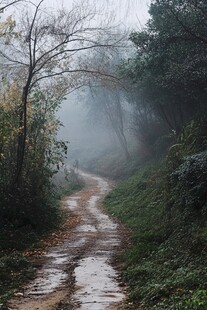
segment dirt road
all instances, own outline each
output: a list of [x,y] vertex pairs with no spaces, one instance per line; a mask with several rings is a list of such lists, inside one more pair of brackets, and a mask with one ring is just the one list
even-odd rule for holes
[[109,183],[102,178],[84,173],[81,173],[86,183],[86,187],[81,191],[65,199],[65,205],[70,213],[70,218],[76,219],[76,224],[62,243],[53,247],[49,247],[46,254],[39,259],[40,267],[38,270],[36,278],[24,288],[20,289],[20,293],[10,302],[10,309],[15,310],[33,310],[70,309],[93,310],[119,309],[118,305],[125,297],[123,290],[120,287],[117,280],[118,274],[111,265],[113,256],[120,248],[120,231],[118,225],[109,218],[103,211],[101,207],[102,200],[110,188]]

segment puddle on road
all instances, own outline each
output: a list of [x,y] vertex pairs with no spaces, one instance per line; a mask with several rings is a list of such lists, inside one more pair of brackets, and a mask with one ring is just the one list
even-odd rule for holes
[[[67,265],[74,261],[79,263],[74,271],[75,277],[75,284],[77,289],[73,296],[79,305],[77,309],[84,310],[106,310],[111,306],[122,301],[125,297],[118,285],[116,280],[117,274],[109,262],[115,250],[120,243],[120,239],[117,229],[117,224],[115,223],[97,207],[98,203],[109,189],[109,185],[106,181],[99,177],[80,173],[88,179],[92,179],[96,182],[89,182],[89,184],[97,182],[97,185],[91,185],[92,189],[96,189],[97,194],[91,196],[89,200],[85,201],[83,211],[77,201],[83,197],[74,195],[67,199],[67,204],[70,211],[75,215],[81,213],[82,219],[81,223],[73,229],[71,237],[61,245],[54,247],[45,257],[47,258],[46,262],[41,269],[37,272],[37,276],[35,280],[26,287],[25,291],[25,296],[38,300],[38,296],[46,295],[63,288],[68,277],[67,269]],[[41,303],[39,309],[41,309]]]
[[[95,195],[91,196],[86,207],[87,211],[91,219],[95,221],[95,227],[99,235],[96,241],[87,256],[79,261],[79,266],[75,268],[75,278],[77,290],[74,295],[74,299],[79,303],[78,309],[83,310],[103,310],[107,309],[114,304],[121,302],[125,297],[118,285],[116,278],[117,275],[115,270],[110,266],[109,261],[114,252],[115,248],[120,245],[120,241],[117,230],[118,225],[111,220],[109,216],[103,213],[97,206],[98,202],[109,189],[109,186],[107,182],[101,178],[92,176],[92,177],[98,184],[99,192]],[[81,224],[77,231],[86,231],[91,226]]]
[[70,197],[67,201],[68,206],[71,211],[73,211],[77,209],[78,207],[77,199],[78,200],[81,198],[77,196],[72,197],[74,196]]
[[100,193],[103,194],[107,192],[108,190],[109,192],[109,186],[108,182],[101,178],[102,177],[95,176],[85,172],[81,171],[80,170],[80,175],[84,178],[89,179],[87,178],[97,181],[98,185],[97,185],[100,190]]
[[44,271],[33,283],[25,293],[25,295],[43,295],[51,293],[57,288],[59,288],[67,278],[67,273],[57,268],[47,268],[49,269],[44,269]]
[[48,263],[41,269],[38,271],[36,279],[31,283],[29,284],[27,289],[25,291],[25,296],[29,296],[31,295],[35,296],[44,295],[54,292],[56,289],[61,287],[65,282],[67,278],[67,272],[65,271],[65,267],[71,258],[68,253],[64,253],[62,248],[60,248],[55,251],[46,254],[45,256],[49,259]]
[[88,238],[84,237],[82,238],[81,238],[78,240],[76,240],[72,243],[67,246],[70,248],[78,248],[82,246],[87,243]]
[[69,258],[67,254],[51,253],[49,253],[44,256],[51,258],[52,258],[54,259],[53,263],[57,265],[66,263],[68,262],[68,258]]
[[79,232],[97,232],[97,230],[95,226],[87,224],[83,224],[85,225],[80,225],[75,229]]
[[67,279],[68,275],[65,269],[68,263],[72,261],[74,256],[74,249],[78,249],[85,245],[88,239],[84,237],[81,237],[69,243],[67,242],[62,246],[61,246],[54,251],[49,253],[44,256],[50,260],[43,268],[38,271],[36,279],[32,283],[28,285],[28,287],[25,291],[25,296],[37,296],[49,294],[62,287],[65,283]]
[[81,302],[81,304],[78,309],[85,310],[103,310],[114,303],[117,303],[123,300],[124,296],[121,292],[115,279],[116,273],[112,267],[107,263],[107,257],[99,257],[88,257],[79,261],[79,266],[75,270],[76,284],[79,288],[74,295],[75,299]]
[[103,213],[97,208],[96,209],[96,205],[97,201],[101,198],[99,196],[95,196],[95,195],[91,197],[88,204],[88,208],[91,214],[93,214],[93,216],[95,216],[98,221],[98,228],[102,230],[116,230],[118,226],[118,225],[111,220],[108,215],[107,215]]

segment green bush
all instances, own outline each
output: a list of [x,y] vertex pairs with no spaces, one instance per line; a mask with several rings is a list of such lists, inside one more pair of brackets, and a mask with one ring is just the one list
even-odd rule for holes
[[206,212],[206,205],[207,183],[207,151],[201,153],[186,157],[181,165],[171,174],[171,186],[174,192],[174,196],[176,196],[176,206],[181,206],[182,208],[189,207],[201,210],[203,207],[203,212]]

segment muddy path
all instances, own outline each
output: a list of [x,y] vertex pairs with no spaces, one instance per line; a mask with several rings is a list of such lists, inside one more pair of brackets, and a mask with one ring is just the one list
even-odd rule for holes
[[13,310],[36,310],[69,309],[94,310],[119,309],[119,305],[125,299],[124,289],[119,286],[118,279],[118,273],[114,268],[112,262],[114,255],[120,251],[121,239],[121,234],[119,226],[104,213],[101,206],[104,197],[110,189],[109,183],[105,180],[101,178],[90,174],[82,173],[86,186],[83,190],[65,199],[64,204],[70,214],[70,218],[75,219],[75,224],[63,242],[53,247],[48,248],[45,255],[38,260],[39,267],[35,279],[25,287],[21,289],[19,294],[11,300],[9,308]]

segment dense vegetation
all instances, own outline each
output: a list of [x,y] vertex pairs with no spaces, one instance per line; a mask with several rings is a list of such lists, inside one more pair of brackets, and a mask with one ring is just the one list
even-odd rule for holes
[[207,61],[206,57],[207,45],[206,29],[207,6],[205,1],[189,0],[153,0],[149,11],[151,16],[146,28],[142,31],[131,33],[130,38],[135,46],[137,51],[135,56],[123,61],[120,70],[132,91],[126,94],[134,109],[134,129],[144,154],[148,161],[139,166],[139,172],[121,184],[106,197],[105,204],[106,208],[125,223],[131,230],[131,245],[123,258],[126,264],[123,276],[130,286],[130,298],[136,309],[201,309],[207,309],[207,287],[206,266],[207,250],[206,246],[207,238],[207,190],[206,172],[207,168],[207,156],[206,149],[207,143],[206,110],[206,77]]
[[[124,255],[125,267],[122,278],[129,284],[129,296],[136,310],[141,305],[145,309],[206,309],[207,303],[207,295],[206,260],[207,256],[206,241],[207,236],[206,223],[206,202],[197,200],[195,205],[195,198],[200,197],[200,192],[205,192],[206,184],[205,171],[195,178],[195,174],[188,178],[189,186],[188,191],[192,190],[192,195],[183,196],[180,189],[183,185],[183,180],[190,173],[189,161],[194,161],[196,167],[205,162],[206,153],[188,157],[175,173],[177,177],[182,174],[183,178],[175,184],[168,180],[167,162],[148,164],[136,175],[121,184],[106,197],[105,207],[129,227],[131,232],[131,244]],[[204,177],[205,181],[201,183],[197,180]],[[176,176],[171,174],[172,179]]]
[[164,0],[159,1],[152,1],[149,11],[151,17],[143,31],[131,33],[130,38],[136,50],[135,56],[123,61],[119,71],[123,74],[124,83],[128,85],[130,91],[126,93],[127,100],[132,104],[134,110],[133,125],[134,132],[138,139],[143,145],[143,151],[147,155],[154,155],[162,151],[171,144],[176,142],[176,137],[182,132],[183,128],[192,118],[196,118],[199,126],[199,117],[206,114],[206,73],[207,67],[206,52],[207,48],[206,39],[206,22],[205,24],[207,10],[205,1],[189,0],[174,0],[170,1]]

